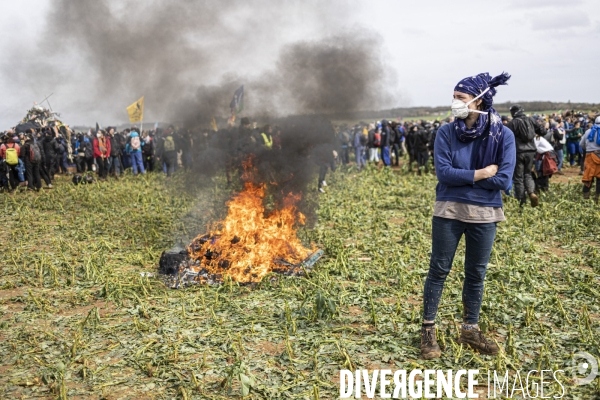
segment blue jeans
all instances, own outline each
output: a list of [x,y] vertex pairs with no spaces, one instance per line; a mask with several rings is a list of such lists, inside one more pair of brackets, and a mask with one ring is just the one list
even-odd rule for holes
[[112,156],[108,158],[109,162],[109,171],[111,174],[114,170],[115,175],[119,175],[123,172],[121,167],[120,162],[119,156]]
[[131,162],[133,170],[133,175],[137,175],[138,171],[143,174],[145,173],[144,164],[143,166],[142,152],[140,151],[136,151],[131,153],[130,154]]
[[567,151],[569,155],[569,162],[572,167],[575,163],[575,158],[577,155],[577,163],[580,164],[582,159],[581,150],[579,143],[575,142],[567,142]]
[[462,292],[463,312],[463,319],[465,323],[474,324],[478,323],[484,288],[484,280],[496,232],[496,223],[467,223],[456,220],[437,217],[433,217],[432,228],[432,251],[430,259],[430,267],[424,288],[423,300],[424,304],[424,320],[433,321],[436,316],[445,281],[451,269],[453,260],[460,240],[464,233],[466,242],[465,261],[465,279]]
[[363,154],[364,152],[364,147],[360,145],[359,145],[355,147],[355,156],[357,165],[357,169],[359,170],[366,165],[365,159]]
[[563,149],[559,149],[561,150],[556,150],[557,157],[558,159],[558,163],[557,167],[559,171],[561,171],[563,164],[564,160],[564,156]]
[[385,146],[381,148],[382,158],[382,159],[384,166],[389,166],[391,165],[390,158],[390,150],[389,146]]

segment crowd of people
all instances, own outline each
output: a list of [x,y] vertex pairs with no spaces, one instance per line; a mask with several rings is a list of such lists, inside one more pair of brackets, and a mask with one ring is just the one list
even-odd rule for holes
[[[510,110],[510,116],[501,116],[502,123],[514,132],[516,140],[517,164],[513,178],[512,188],[506,191],[507,196],[513,194],[523,205],[528,198],[533,207],[539,204],[539,192],[548,190],[550,177],[555,174],[562,175],[565,164],[573,168],[578,168],[584,184],[584,197],[589,198],[590,189],[594,173],[585,174],[585,162],[587,157],[600,149],[600,139],[596,145],[597,131],[592,128],[600,125],[600,117],[593,114],[570,111],[560,113],[527,115],[524,109],[516,104]],[[418,174],[434,171],[433,153],[438,129],[443,125],[454,122],[453,116],[441,120],[429,121],[425,120],[397,121],[382,120],[372,123],[362,123],[349,127],[345,124],[338,129],[339,162],[344,165],[350,164],[353,153],[356,167],[359,171],[370,163],[387,167],[400,165],[400,159],[405,159],[404,163],[411,172],[415,167]],[[596,202],[600,194],[600,186],[597,182]]]
[[[117,179],[129,170],[134,175],[161,170],[168,178],[179,168],[190,169],[199,158],[199,153],[211,147],[220,148],[232,144],[228,133],[233,127],[221,131],[179,129],[172,125],[166,128],[156,128],[140,132],[136,126],[119,131],[114,127],[90,129],[86,132],[73,132],[66,126],[44,127],[17,133],[9,130],[0,135],[0,191],[15,192],[20,187],[27,190],[39,191],[44,185],[50,190],[56,174],[75,175],[74,182],[79,183],[83,178],[105,180],[111,177]],[[506,191],[507,196],[512,194],[524,204],[528,198],[532,206],[538,206],[539,192],[548,190],[550,176],[561,173],[565,165],[578,169],[584,183],[583,196],[588,199],[595,171],[585,174],[585,160],[594,161],[591,155],[600,149],[600,140],[596,143],[594,126],[600,126],[600,118],[590,114],[571,111],[547,115],[539,114],[527,115],[520,106],[516,105],[510,109],[511,116],[502,116],[502,123],[512,130],[516,136],[517,159],[512,188]],[[372,123],[362,123],[349,127],[345,125],[337,127],[337,150],[332,158],[324,157],[316,163],[320,166],[318,189],[323,192],[327,170],[336,168],[336,164],[349,165],[352,158],[359,172],[369,163],[386,167],[403,165],[420,175],[435,170],[433,156],[437,131],[443,125],[455,122],[452,116],[439,120],[393,121],[383,120]],[[237,144],[247,149],[251,145],[267,148],[281,148],[281,129],[276,126],[252,124],[248,118],[242,118],[239,129],[249,141]],[[231,169],[226,165],[227,179],[231,182]],[[600,186],[597,182],[595,200],[600,197]]]
[[186,130],[177,130],[172,126],[162,129],[158,128],[140,133],[136,126],[119,131],[112,127],[105,129],[91,129],[86,132],[73,132],[66,125],[27,130],[18,134],[11,130],[4,132],[0,138],[0,190],[13,193],[20,187],[27,190],[38,191],[45,185],[49,189],[53,188],[52,184],[57,174],[75,175],[79,180],[73,179],[77,183],[81,180],[81,176],[90,175],[101,181],[106,180],[110,176],[118,179],[129,168],[133,175],[143,174],[157,170],[164,171],[169,178],[178,167],[191,168],[192,162],[192,133]]
[[[271,149],[281,148],[281,129],[267,125],[259,127],[257,123],[251,124],[249,118],[242,118],[239,128],[233,126],[217,131],[211,129],[199,130],[181,129],[172,125],[167,128],[156,128],[140,132],[136,126],[119,131],[114,127],[90,129],[86,132],[73,132],[66,125],[31,129],[18,133],[13,130],[0,133],[0,191],[15,193],[20,189],[38,191],[44,186],[51,190],[56,175],[73,175],[73,183],[87,182],[97,180],[104,181],[110,178],[118,179],[128,171],[134,176],[148,172],[161,171],[169,177],[179,168],[191,169],[196,161],[203,157],[199,154],[208,149],[221,150],[232,158],[231,153],[237,151],[240,146],[246,151],[253,150],[253,146]],[[240,136],[248,140],[232,142],[230,132],[239,132]],[[231,169],[226,161],[227,182],[231,182]]]

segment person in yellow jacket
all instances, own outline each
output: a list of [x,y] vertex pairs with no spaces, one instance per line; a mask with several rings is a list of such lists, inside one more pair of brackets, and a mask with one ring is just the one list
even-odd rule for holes
[[263,146],[268,149],[272,149],[273,144],[272,131],[272,127],[269,125],[265,125],[261,134],[262,140],[263,138]]

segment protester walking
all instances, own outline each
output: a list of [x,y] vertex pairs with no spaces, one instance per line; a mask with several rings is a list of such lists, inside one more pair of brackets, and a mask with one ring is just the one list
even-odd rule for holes
[[424,359],[439,358],[442,354],[436,338],[435,320],[445,281],[450,271],[460,239],[464,235],[466,240],[465,261],[465,281],[463,287],[463,318],[458,343],[469,345],[483,354],[494,355],[499,351],[498,346],[483,335],[478,326],[479,315],[484,293],[484,279],[496,232],[496,224],[504,220],[501,192],[509,187],[515,167],[515,145],[513,133],[502,124],[500,117],[492,106],[497,86],[505,84],[511,76],[505,73],[492,78],[487,72],[461,80],[455,87],[452,112],[457,119],[451,124],[446,124],[438,130],[435,146],[435,162],[438,181],[432,228],[432,248],[429,270],[425,284],[423,298],[424,312],[421,333],[421,354]]
[[600,196],[600,116],[596,117],[596,118],[593,126],[585,132],[580,141],[580,146],[586,148],[586,157],[584,173],[582,178],[583,186],[583,198],[587,200],[590,198],[591,187],[594,179],[596,180],[596,192],[594,198],[595,203],[598,204]]
[[531,206],[536,207],[539,203],[539,199],[535,192],[535,185],[532,174],[532,170],[536,153],[536,148],[534,140],[536,135],[543,136],[542,128],[531,118],[525,115],[523,108],[519,105],[514,105],[509,109],[513,118],[506,126],[514,133],[516,148],[516,164],[514,174],[514,188],[515,196],[520,202],[521,206],[526,202],[526,195],[529,197]]

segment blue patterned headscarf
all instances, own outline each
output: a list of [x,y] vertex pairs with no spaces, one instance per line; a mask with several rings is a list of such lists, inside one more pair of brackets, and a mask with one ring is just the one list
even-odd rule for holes
[[503,73],[493,78],[487,73],[483,73],[462,79],[455,87],[454,90],[475,96],[478,96],[489,88],[481,98],[482,102],[482,111],[486,111],[486,114],[479,114],[478,119],[470,129],[467,128],[464,119],[455,118],[454,123],[454,127],[460,141],[463,142],[469,142],[474,140],[489,132],[489,135],[483,139],[475,163],[475,168],[479,169],[494,164],[499,165],[504,157],[504,144],[503,125],[500,116],[493,107],[493,98],[496,93],[496,87],[500,85],[506,85],[510,77],[509,73]]

